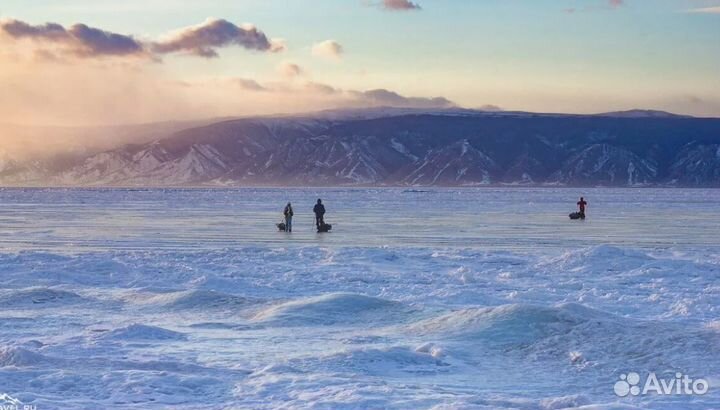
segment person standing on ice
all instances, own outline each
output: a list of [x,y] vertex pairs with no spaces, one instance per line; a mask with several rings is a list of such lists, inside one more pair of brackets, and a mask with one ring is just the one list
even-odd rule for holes
[[283,212],[285,220],[285,231],[288,232],[292,232],[292,219],[294,214],[291,203],[289,201]]
[[324,215],[326,211],[321,199],[318,199],[316,204],[313,209],[314,214],[315,213],[316,222],[316,226],[319,230],[324,224]]
[[587,203],[582,196],[580,199],[577,203],[579,210],[580,215],[584,218],[585,216],[585,210]]

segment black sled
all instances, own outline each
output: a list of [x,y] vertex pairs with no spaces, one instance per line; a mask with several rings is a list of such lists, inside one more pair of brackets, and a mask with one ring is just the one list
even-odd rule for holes
[[317,230],[318,233],[327,233],[331,231],[333,225],[324,223],[318,227]]
[[277,224],[276,225],[279,231],[284,232],[286,231],[286,224],[282,222]]
[[573,220],[584,220],[585,218],[585,213],[575,212],[570,214],[569,215],[570,219]]

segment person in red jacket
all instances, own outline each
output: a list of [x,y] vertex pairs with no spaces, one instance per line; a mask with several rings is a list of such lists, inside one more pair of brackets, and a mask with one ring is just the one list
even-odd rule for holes
[[584,218],[585,216],[585,211],[587,204],[583,197],[580,197],[580,199],[577,203],[579,210],[580,215]]

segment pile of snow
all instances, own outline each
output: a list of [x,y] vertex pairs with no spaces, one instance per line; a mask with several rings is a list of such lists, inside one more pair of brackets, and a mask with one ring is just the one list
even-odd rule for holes
[[132,324],[125,327],[112,330],[106,333],[102,334],[101,339],[120,340],[142,340],[146,341],[155,340],[159,341],[174,340],[184,340],[187,338],[184,334],[159,327],[139,324]]
[[342,293],[334,293],[319,296],[295,300],[266,308],[255,315],[254,320],[261,322],[270,322],[281,323],[287,326],[300,326],[318,324],[328,325],[335,324],[345,324],[385,320],[391,315],[400,313],[405,310],[401,303],[383,299],[356,294]]

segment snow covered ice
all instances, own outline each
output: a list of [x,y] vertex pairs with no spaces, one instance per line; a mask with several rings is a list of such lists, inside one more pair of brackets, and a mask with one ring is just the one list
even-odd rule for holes
[[[0,325],[0,393],[42,409],[394,408],[531,409],[600,408],[706,409],[720,406],[720,190],[642,189],[317,189],[0,190]],[[676,372],[710,381],[706,395],[615,395],[613,385],[628,371],[673,378]],[[333,233],[318,235],[313,230],[312,206],[319,196],[326,205]],[[274,229],[288,200],[296,208],[292,235]],[[570,221],[567,216],[581,194],[589,201],[587,221]]]

